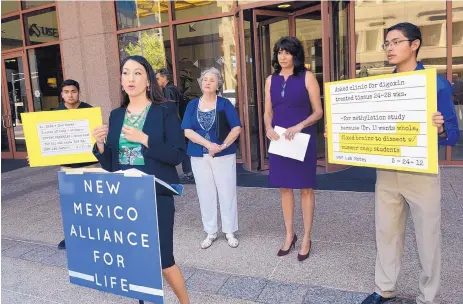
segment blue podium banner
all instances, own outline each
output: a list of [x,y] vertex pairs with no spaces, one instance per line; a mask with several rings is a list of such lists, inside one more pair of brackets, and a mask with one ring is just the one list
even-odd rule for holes
[[134,177],[125,175],[121,173],[90,173],[72,174],[59,172],[59,186],[69,274],[71,283],[107,292],[132,298],[162,304],[164,294],[160,256],[155,189],[155,177],[147,175]]

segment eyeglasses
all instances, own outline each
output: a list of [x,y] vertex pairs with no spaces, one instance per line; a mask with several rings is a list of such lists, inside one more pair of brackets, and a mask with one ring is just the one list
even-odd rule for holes
[[390,47],[389,46],[395,47],[400,43],[407,41],[415,41],[413,40],[408,39],[406,40],[396,40],[391,42],[387,42],[382,45],[382,49],[385,50],[386,50]]
[[284,98],[285,94],[286,81],[285,81],[282,86],[281,97]]

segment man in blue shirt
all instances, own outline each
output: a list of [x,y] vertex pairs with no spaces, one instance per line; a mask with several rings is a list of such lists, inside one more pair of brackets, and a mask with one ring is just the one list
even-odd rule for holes
[[[396,285],[401,265],[401,258],[403,253],[406,223],[410,210],[414,222],[416,239],[422,270],[419,281],[420,294],[416,299],[417,304],[435,304],[440,303],[438,298],[441,290],[441,197],[440,176],[436,175],[404,172],[378,169],[375,196],[375,211],[377,254],[375,273],[375,292],[367,297],[361,304],[378,304],[392,302],[396,295]],[[409,23],[400,23],[389,28],[383,47],[386,52],[388,62],[396,66],[395,72],[406,72],[424,69],[423,63],[417,62],[417,56],[422,42],[421,33],[417,26]],[[433,114],[433,124],[437,130],[440,146],[454,146],[459,138],[458,123],[452,98],[452,90],[449,82],[438,74],[437,79],[437,112]]]

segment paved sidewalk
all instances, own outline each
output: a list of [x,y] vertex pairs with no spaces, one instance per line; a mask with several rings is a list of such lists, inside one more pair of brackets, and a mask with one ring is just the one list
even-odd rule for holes
[[[374,288],[375,243],[374,238],[374,193],[316,191],[316,211],[313,230],[313,250],[310,258],[302,263],[296,261],[297,250],[285,257],[279,258],[276,253],[282,244],[284,230],[278,189],[239,188],[239,232],[240,246],[235,249],[229,248],[223,235],[208,250],[201,250],[199,244],[204,237],[194,185],[187,185],[184,197],[176,199],[176,218],[174,242],[176,260],[184,273],[193,303],[338,303],[342,304],[357,303]],[[65,252],[56,249],[56,244],[63,238],[57,184],[56,168],[23,168],[2,174],[2,303],[137,303],[135,301],[69,284],[66,268]],[[463,270],[463,168],[447,168],[442,171],[443,303],[461,303],[463,296]],[[410,219],[407,227],[406,244],[398,290],[403,303],[411,303],[418,292],[419,263],[414,237],[413,224]],[[300,206],[296,203],[295,218],[296,233],[302,234],[302,221]],[[171,291],[166,287],[167,303],[177,303]]]

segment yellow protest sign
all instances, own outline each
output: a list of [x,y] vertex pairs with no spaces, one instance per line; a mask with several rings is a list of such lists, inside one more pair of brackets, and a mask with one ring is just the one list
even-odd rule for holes
[[90,132],[96,127],[102,125],[102,119],[101,108],[95,107],[82,109],[51,111],[23,113],[21,114],[30,164],[33,167],[92,162],[97,160],[91,151],[95,142]]
[[327,121],[328,149],[328,159],[329,163],[348,165],[437,174],[438,170],[438,145],[437,130],[432,124],[432,114],[437,111],[436,69],[426,69],[412,72],[376,76],[335,82],[325,83],[325,113]]

